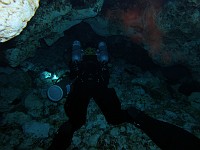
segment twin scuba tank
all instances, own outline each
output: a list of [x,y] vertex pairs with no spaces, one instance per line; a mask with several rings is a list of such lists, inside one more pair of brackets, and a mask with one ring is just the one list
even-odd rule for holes
[[95,55],[93,49],[91,48],[86,49],[85,51],[81,49],[81,45],[79,41],[75,41],[73,44],[72,51],[72,62],[78,62],[82,61],[83,56],[86,55],[90,55],[92,54],[97,56],[97,60],[102,63],[107,63],[109,59],[108,54],[107,47],[105,43],[104,42],[100,42],[98,46],[98,48],[95,53]]

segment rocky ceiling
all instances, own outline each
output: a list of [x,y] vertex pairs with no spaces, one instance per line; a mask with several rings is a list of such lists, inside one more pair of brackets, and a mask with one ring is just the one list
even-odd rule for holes
[[[3,40],[8,34],[3,35],[3,20],[0,20],[0,35],[1,41],[0,46],[2,54],[10,66],[15,67],[28,58],[34,56],[37,49],[38,49],[42,46],[41,41],[44,41],[46,45],[51,46],[58,40],[65,35],[64,32],[74,26],[82,22],[88,23],[97,34],[106,37],[114,35],[117,36],[125,36],[142,47],[147,50],[148,54],[154,62],[162,66],[168,66],[176,64],[181,64],[186,66],[191,69],[194,78],[198,79],[200,72],[200,0],[184,0],[180,1],[176,0],[126,0],[76,0],[41,0],[40,5],[35,14],[26,27],[19,35],[15,34],[11,34],[14,38],[9,41]],[[0,0],[0,7],[7,5],[8,2],[16,2],[13,0]],[[6,33],[13,32],[8,28],[6,28]]]

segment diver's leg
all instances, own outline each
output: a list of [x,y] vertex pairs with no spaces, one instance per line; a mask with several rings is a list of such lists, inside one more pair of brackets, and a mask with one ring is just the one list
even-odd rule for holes
[[85,124],[87,112],[87,108],[89,103],[89,101],[91,97],[89,91],[88,91],[83,88],[77,88],[75,87],[72,93],[70,93],[68,97],[64,107],[65,109],[66,114],[71,122],[73,126],[74,130],[76,130],[80,128],[83,124]]
[[66,150],[66,148],[70,146],[73,134],[74,130],[73,132],[72,123],[71,125],[70,121],[66,121],[68,122],[63,123],[60,127],[55,135],[51,144],[49,148],[47,149],[50,150]]
[[186,130],[175,125],[159,120],[156,119],[149,116],[143,112],[133,107],[132,107],[128,109],[128,112],[132,118],[132,122],[135,126],[139,128],[151,138],[154,143],[162,149],[165,150],[192,150],[199,149],[200,147],[200,139],[199,139],[195,136]]
[[73,133],[77,130],[84,124],[85,124],[87,109],[88,104],[90,99],[86,92],[83,91],[85,90],[77,89],[70,93],[65,104],[65,110],[66,114],[69,118],[69,120],[61,125],[56,135],[54,136],[53,141],[51,145],[48,150],[66,150],[66,148],[70,146],[73,135]]
[[128,122],[130,118],[126,110],[121,110],[121,104],[114,89],[112,88],[104,88],[106,89],[102,89],[96,90],[99,92],[95,92],[94,97],[94,99],[97,104],[100,108],[106,119],[108,123],[113,124],[119,124],[121,123]]

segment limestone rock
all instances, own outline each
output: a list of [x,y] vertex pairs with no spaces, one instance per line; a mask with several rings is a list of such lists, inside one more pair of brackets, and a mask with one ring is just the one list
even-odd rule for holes
[[39,6],[39,0],[0,0],[0,42],[4,42],[9,40],[14,37],[20,34],[22,30],[26,27],[27,23],[34,15],[36,10]]
[[1,112],[7,111],[14,107],[12,104],[20,95],[22,92],[21,90],[13,87],[1,87],[0,91],[1,103],[0,108]]
[[91,17],[95,17],[101,9],[101,8],[103,4],[104,0],[96,0],[91,4],[87,4],[83,6],[85,7],[73,7],[69,0],[52,0],[50,1],[42,1],[40,2],[40,6],[37,11],[36,15],[31,20],[28,25],[19,36],[15,38],[16,44],[17,46],[13,49],[7,51],[12,51],[14,50],[19,52],[19,57],[11,57],[14,59],[9,60],[10,57],[6,58],[11,66],[16,67],[26,59],[33,56],[35,52],[35,50],[41,46],[39,41],[43,38],[46,43],[46,44],[50,46],[58,40],[58,38],[62,37],[64,35],[64,31],[79,23],[85,19]]
[[34,56],[33,55],[34,51],[31,51],[23,49],[15,48],[10,48],[12,49],[7,49],[5,52],[5,57],[8,62],[8,63],[11,67],[15,67],[17,66],[22,62],[28,57]]
[[196,0],[170,1],[164,1],[154,0],[150,1],[146,0],[139,0],[124,2],[122,0],[110,1],[99,0],[87,1],[81,2],[85,4],[77,7],[80,3],[70,0],[53,0],[49,1],[41,1],[40,7],[37,11],[37,13],[29,23],[29,24],[19,36],[15,39],[17,47],[6,51],[14,53],[7,55],[7,59],[12,68],[18,65],[27,58],[34,56],[35,51],[40,45],[40,40],[42,39],[50,46],[63,36],[64,31],[77,24],[84,21],[90,24],[94,31],[100,35],[104,36],[121,35],[130,37],[135,42],[141,45],[147,50],[149,55],[155,63],[164,66],[168,66],[176,64],[182,64],[190,68],[194,76],[197,81],[200,74],[200,61],[199,52],[200,42],[199,38],[200,32],[200,13],[199,9],[200,1]]
[[200,73],[200,63],[199,50],[200,42],[199,38],[200,34],[200,13],[199,8],[200,0],[185,0],[183,1],[175,1],[167,3],[157,17],[157,23],[159,27],[163,34],[162,39],[162,47],[159,52],[152,57],[154,61],[160,64],[170,65],[177,64],[183,64],[187,66],[191,69],[194,78],[198,80]]
[[16,109],[14,108],[23,101],[24,97],[26,97],[27,93],[28,93],[31,86],[31,81],[30,76],[26,73],[22,71],[15,71],[10,74],[0,74],[1,79],[0,80],[0,87],[1,85],[0,92],[1,101],[0,110],[2,112],[6,112],[12,109]]
[[189,101],[190,102],[192,107],[197,111],[200,112],[200,92],[193,92],[195,93],[191,93],[193,94],[188,97]]
[[44,138],[48,137],[49,129],[50,129],[50,125],[48,123],[44,123],[33,121],[25,123],[22,127],[25,134],[30,135],[33,137],[38,138]]
[[162,66],[168,66],[176,64],[182,64],[190,68],[192,72],[195,79],[199,80],[200,70],[200,61],[199,52],[200,42],[199,38],[200,34],[200,13],[199,9],[200,1],[198,0],[170,1],[164,1],[164,3],[159,3],[162,1],[152,0],[153,1],[142,0],[130,1],[126,3],[120,3],[119,4],[120,0],[118,0],[110,4],[108,4],[109,8],[105,8],[104,15],[100,15],[96,17],[87,19],[86,18],[85,22],[89,23],[95,32],[103,36],[122,35],[130,37],[134,42],[139,44],[145,48],[154,62]]
[[3,125],[9,125],[16,124],[21,126],[27,122],[31,121],[31,117],[28,115],[22,112],[15,111],[17,112],[14,112],[6,114],[5,119],[3,121]]
[[37,96],[32,93],[30,93],[26,98],[24,102],[25,107],[28,111],[28,114],[32,116],[33,117],[40,117],[42,113],[43,105],[42,101],[40,100],[38,96]]

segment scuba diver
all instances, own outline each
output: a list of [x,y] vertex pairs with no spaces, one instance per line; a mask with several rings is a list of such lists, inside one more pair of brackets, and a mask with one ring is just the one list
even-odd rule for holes
[[179,150],[200,149],[200,140],[195,136],[189,132],[177,126],[170,124],[166,122],[160,121],[149,116],[142,111],[139,110],[134,107],[131,107],[126,110],[122,110],[120,102],[114,89],[108,87],[110,74],[107,66],[109,59],[106,43],[104,42],[100,42],[97,50],[90,48],[84,51],[81,47],[81,43],[78,41],[74,41],[72,48],[72,55],[70,63],[70,78],[74,81],[70,84],[67,84],[67,79],[64,79],[49,88],[47,94],[49,99],[53,101],[57,101],[61,99],[65,96],[68,96],[64,106],[65,112],[69,119],[61,125],[54,137],[52,142],[48,150],[66,150],[70,146],[74,132],[80,128],[81,126],[85,124],[86,120],[87,109],[90,99],[93,98],[96,103],[99,107],[105,117],[108,124],[116,125],[121,124],[126,122],[134,125],[139,128],[147,134],[161,149],[168,150],[174,149]]

